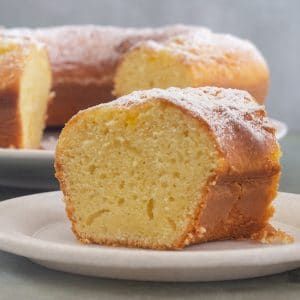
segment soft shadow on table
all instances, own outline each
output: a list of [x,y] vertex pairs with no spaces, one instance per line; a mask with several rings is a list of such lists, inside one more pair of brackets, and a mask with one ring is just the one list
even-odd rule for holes
[[238,293],[243,299],[256,299],[258,295],[260,299],[264,298],[273,299],[282,299],[288,289],[288,299],[299,299],[300,289],[300,269],[277,275],[253,279],[222,282],[198,283],[163,283],[128,281],[114,280],[80,276],[50,270],[39,266],[24,258],[17,258],[13,255],[2,252],[0,252],[0,274],[2,285],[1,293],[6,294],[10,294],[16,299],[21,298],[30,299],[33,294],[40,294],[42,299],[70,299],[68,298],[77,299],[107,299],[146,299],[198,299],[203,296],[207,299],[221,299],[229,294],[234,294]]

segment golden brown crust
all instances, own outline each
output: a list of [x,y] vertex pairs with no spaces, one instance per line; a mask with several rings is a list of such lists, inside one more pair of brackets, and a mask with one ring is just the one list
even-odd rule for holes
[[0,91],[0,103],[1,107],[0,112],[0,121],[1,119],[0,128],[0,148],[21,148],[23,144],[22,141],[22,129],[19,110],[18,106],[19,104],[18,100],[19,96],[17,90],[17,86],[16,88],[9,90],[4,91]]
[[[94,26],[68,26],[38,29],[8,29],[8,33],[22,36],[27,35],[32,36],[46,44],[49,54],[53,72],[53,89],[56,94],[49,108],[48,126],[61,126],[69,119],[70,115],[77,113],[79,109],[84,109],[92,105],[113,100],[112,92],[113,82],[117,67],[124,54],[133,46],[142,41],[153,40],[158,42],[167,40],[171,37],[188,34],[192,32],[209,32],[208,30],[200,27],[184,26],[179,25],[155,29],[142,29]],[[202,86],[209,85],[247,89],[260,103],[264,102],[268,87],[268,70],[264,61],[257,62],[251,59],[252,52],[257,53],[250,47],[248,60],[244,60],[242,71],[233,72],[230,77],[220,72],[218,77],[211,78],[211,72],[206,72],[207,80],[201,83]],[[229,65],[228,70],[234,69],[234,63],[243,59],[243,51],[237,51],[236,57],[231,57],[228,53],[218,64],[222,67],[224,60]],[[242,44],[247,42],[239,40]]]
[[[19,108],[19,92],[20,78],[22,74],[24,65],[24,58],[31,45],[27,39],[15,39],[11,37],[8,38],[16,41],[12,47],[14,48],[10,50],[8,45],[7,53],[2,53],[0,60],[0,107],[1,105],[0,114],[0,147],[6,148],[11,147],[18,148],[23,147],[21,118]],[[6,38],[0,35],[0,42]]]
[[111,90],[112,92],[112,87],[110,83],[106,85],[100,85],[92,83],[87,85],[82,85],[74,83],[61,83],[63,84],[58,84],[54,87],[55,91],[55,95],[54,99],[50,103],[48,108],[47,117],[47,121],[48,125],[60,127],[63,124],[79,111],[95,105],[99,104],[99,99],[102,99],[102,102],[107,102],[112,99]]
[[135,105],[140,105],[148,101],[165,101],[170,105],[174,105],[190,116],[197,119],[215,139],[220,159],[223,163],[212,177],[208,179],[207,183],[201,194],[204,195],[199,204],[184,234],[171,246],[156,244],[146,244],[140,241],[97,240],[78,231],[72,203],[65,178],[61,157],[63,149],[57,147],[55,163],[56,174],[65,197],[67,214],[71,221],[73,231],[79,240],[84,243],[95,243],[116,246],[139,247],[157,249],[179,249],[190,244],[214,240],[250,238],[265,227],[273,213],[272,201],[276,195],[280,173],[279,157],[280,151],[273,129],[267,126],[267,120],[263,108],[257,104],[247,92],[206,87],[197,89],[188,88],[183,90],[175,88],[164,90],[155,89],[147,91],[136,92],[110,103],[101,105],[81,112],[74,117],[67,123],[66,128],[72,126],[92,110],[100,109],[105,106],[127,109]]
[[[250,238],[253,233],[258,231],[265,227],[273,213],[274,209],[270,204],[276,195],[279,177],[279,174],[269,177],[259,178],[235,178],[235,179],[219,174],[217,177],[217,182],[208,189],[204,205],[202,210],[195,220],[194,230],[185,243],[195,243],[225,239],[231,239]],[[206,229],[199,232],[199,228]]]

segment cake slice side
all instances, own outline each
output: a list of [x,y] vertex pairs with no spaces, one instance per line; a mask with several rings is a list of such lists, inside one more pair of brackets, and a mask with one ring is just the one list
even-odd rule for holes
[[119,63],[114,80],[114,94],[120,96],[128,94],[134,91],[151,89],[155,87],[157,88],[182,87],[195,87],[199,86],[192,65],[187,63],[182,55],[170,52],[169,50],[161,46],[155,42],[151,41],[143,43],[126,53]]
[[203,193],[206,186],[213,182],[216,170],[222,168],[224,162],[218,150],[214,139],[205,123],[193,118],[183,110],[163,100],[154,99],[130,109],[124,108],[99,107],[82,113],[71,120],[60,137],[56,155],[56,165],[57,175],[64,193],[69,216],[72,221],[73,230],[81,241],[124,246],[163,249],[174,249],[183,247],[188,234],[192,229],[194,221],[203,206]]
[[19,109],[20,107],[21,118],[23,125],[23,148],[39,148],[40,146],[47,115],[46,115],[49,102],[52,77],[51,72],[50,64],[48,59],[48,55],[44,47],[40,45],[33,46],[24,63],[24,67],[22,76],[20,80]]
[[47,53],[43,45],[27,38],[19,38],[8,36],[0,36],[0,102],[1,106],[0,113],[1,117],[0,134],[0,147],[25,148],[36,148],[40,147],[40,142],[45,124],[46,112],[50,94],[51,80],[51,71]]
[[22,126],[19,107],[19,85],[23,67],[24,66],[22,53],[20,48],[14,43],[7,41],[0,36],[0,103],[1,107],[0,112],[0,147],[14,147],[18,148],[22,147],[23,142],[22,139]]

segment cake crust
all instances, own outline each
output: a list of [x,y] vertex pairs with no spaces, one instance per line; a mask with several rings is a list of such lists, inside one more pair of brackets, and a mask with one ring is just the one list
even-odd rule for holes
[[[0,116],[1,121],[0,128],[0,147],[17,147],[21,146],[22,142],[21,135],[21,124],[18,106],[18,93],[19,79],[21,75],[23,67],[23,52],[20,46],[17,46],[14,52],[14,55],[5,55],[5,52],[0,59],[0,105],[1,103]],[[25,39],[21,44],[24,45],[25,48],[29,46]],[[4,37],[0,37],[1,41]],[[11,50],[8,47],[7,51]]]
[[229,89],[206,87],[204,88],[188,88],[184,89],[172,88],[165,90],[156,89],[145,91],[135,92],[110,103],[100,105],[81,112],[71,119],[67,124],[60,139],[63,139],[69,128],[84,120],[85,116],[104,107],[127,109],[140,106],[151,101],[159,101],[177,108],[190,117],[196,119],[216,142],[216,149],[221,163],[215,173],[208,179],[207,183],[201,192],[202,198],[194,212],[185,231],[179,239],[171,245],[167,245],[156,243],[149,244],[139,240],[96,239],[77,230],[77,221],[74,215],[74,208],[69,191],[69,185],[66,179],[63,160],[63,143],[58,143],[55,162],[56,174],[63,192],[68,216],[72,223],[72,229],[79,240],[84,243],[93,243],[117,246],[136,247],[156,249],[180,249],[191,244],[215,240],[249,238],[266,227],[273,212],[272,201],[276,195],[280,171],[280,166],[279,162],[280,150],[274,134],[274,130],[269,123],[263,107],[257,104],[247,92]]

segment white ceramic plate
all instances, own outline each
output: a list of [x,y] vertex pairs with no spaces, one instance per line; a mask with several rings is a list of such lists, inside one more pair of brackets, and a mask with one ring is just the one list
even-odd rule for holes
[[[0,185],[7,186],[11,186],[25,188],[56,190],[58,189],[58,184],[54,176],[54,170],[53,166],[54,160],[54,151],[59,133],[60,132],[56,130],[48,131],[45,132],[42,144],[43,150],[27,150],[5,149],[0,149]],[[272,119],[271,119],[277,130],[277,138],[280,139],[286,135],[287,131],[287,126],[285,123]]]
[[59,134],[59,130],[47,130],[44,135],[42,143],[43,150],[11,149],[6,149],[0,148],[0,185],[24,188],[30,188],[44,190],[58,190],[58,184],[54,176],[54,151]]
[[37,263],[53,269],[85,275],[123,279],[160,281],[210,281],[248,278],[272,274],[300,267],[300,195],[280,193],[276,201],[277,213],[273,223],[295,237],[295,243],[288,245],[265,245],[249,241],[231,241],[213,242],[189,247],[180,251],[167,251],[117,248],[93,245],[84,245],[77,242],[70,229],[70,224],[65,215],[61,192],[50,192],[17,198],[0,203],[0,249],[8,252],[27,257]]

